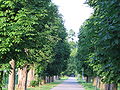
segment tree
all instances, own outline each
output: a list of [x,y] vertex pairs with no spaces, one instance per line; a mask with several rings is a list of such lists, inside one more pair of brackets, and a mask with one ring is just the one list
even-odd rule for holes
[[78,62],[76,58],[77,50],[77,42],[71,41],[69,41],[70,49],[71,49],[70,52],[70,56],[67,62],[67,68],[65,72],[65,74],[69,75],[73,75],[77,74],[77,66],[76,66]]
[[89,79],[89,77],[93,77],[94,76],[92,67],[89,65],[91,63],[89,58],[92,53],[94,53],[94,46],[91,44],[95,43],[94,40],[94,35],[93,37],[94,33],[94,32],[91,33],[87,27],[86,29],[87,26],[85,25],[89,23],[89,21],[86,21],[82,27],[81,28],[79,32],[79,37],[78,35],[79,40],[78,43],[78,47],[77,58],[79,62],[77,66],[78,72],[82,74]]
[[68,32],[68,39],[73,40],[74,40],[75,34],[75,33],[71,28]]
[[[57,7],[49,0],[21,0],[23,1],[17,0],[13,1],[9,0],[1,0],[0,3],[1,8],[0,9],[0,15],[1,13],[0,20],[1,23],[0,28],[1,32],[0,33],[0,47],[1,45],[0,52],[1,50],[0,57],[1,61],[0,59],[1,68],[5,67],[6,66],[2,64],[4,63],[8,64],[10,60],[15,60],[16,67],[20,69],[18,70],[22,73],[24,73],[23,80],[19,77],[20,78],[18,82],[19,82],[18,88],[26,89],[26,84],[27,72],[29,71],[29,67],[34,64],[35,66],[36,64],[36,70],[37,74],[38,74],[42,73],[45,69],[48,63],[52,62],[54,59],[54,46],[57,44],[58,40],[64,38],[64,34],[66,35],[66,33],[62,33],[62,32],[65,32],[64,25],[63,27],[63,22],[61,21],[61,17],[59,13],[58,12]],[[58,31],[63,34],[63,38],[61,34],[60,33],[61,37],[57,36],[59,35]],[[1,73],[1,78],[2,76],[2,74],[3,70]],[[12,87],[14,88],[14,84]],[[20,73],[19,76],[21,76]],[[59,30],[62,29],[61,31]]]
[[[120,49],[118,45],[119,45],[119,34],[118,36],[119,30],[119,17],[118,12],[119,14],[119,9],[118,7],[120,2],[118,0],[112,1],[105,0],[103,1],[96,0],[98,1],[91,0],[87,0],[87,2],[86,3],[91,6],[94,10],[94,13],[91,18],[87,20],[87,21],[80,32],[80,34],[81,36],[84,40],[83,44],[85,42],[87,43],[83,46],[80,41],[80,45],[78,46],[84,49],[83,50],[87,51],[86,49],[91,47],[91,49],[92,51],[88,51],[86,55],[87,55],[87,59],[84,60],[87,60],[89,66],[92,66],[93,70],[95,71],[97,75],[101,77],[102,81],[109,84],[115,84],[119,83],[119,78],[118,74],[119,70],[119,58],[120,58],[118,54],[119,50]],[[87,48],[84,48],[84,46],[87,46]],[[78,39],[81,41],[81,39],[81,38]],[[82,51],[79,52],[79,53],[80,54]],[[113,88],[116,89],[116,87]],[[93,50],[92,49],[93,47]]]

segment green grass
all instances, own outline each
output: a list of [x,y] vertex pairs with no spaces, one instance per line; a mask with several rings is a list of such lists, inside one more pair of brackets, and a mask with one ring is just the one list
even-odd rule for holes
[[[95,90],[97,89],[94,88],[96,87],[91,84],[93,83],[87,83],[83,80],[81,79],[77,81],[86,89],[84,90]],[[118,86],[118,90],[120,90],[120,83]],[[97,90],[99,90],[101,89],[96,88],[98,89]]]
[[[82,83],[82,85],[85,89],[86,90],[95,90],[95,87],[91,85],[93,84],[91,83]],[[98,88],[97,90],[99,90]]]
[[8,90],[4,88],[3,88],[2,90]]
[[63,77],[59,80],[55,80],[57,81],[46,84],[42,85],[39,87],[29,88],[26,90],[49,90],[54,87],[61,83],[69,77]]
[[120,90],[120,84],[118,84],[118,90]]
[[84,80],[80,79],[78,81],[85,89],[86,90],[101,90],[97,88],[97,89],[94,88],[96,87],[91,84],[93,83],[86,83]]

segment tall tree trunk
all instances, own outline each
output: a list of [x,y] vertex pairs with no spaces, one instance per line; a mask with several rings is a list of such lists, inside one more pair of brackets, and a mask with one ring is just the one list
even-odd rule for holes
[[27,65],[25,65],[21,70],[19,67],[18,72],[18,89],[16,90],[26,90],[27,82]]
[[2,86],[3,76],[3,71],[0,71],[0,90],[2,90]]
[[27,83],[27,87],[30,87],[30,82],[34,80],[35,78],[35,72],[33,68],[31,68],[28,73]]
[[8,88],[8,90],[15,90],[15,61],[13,59],[9,62],[11,66],[11,69],[9,75]]

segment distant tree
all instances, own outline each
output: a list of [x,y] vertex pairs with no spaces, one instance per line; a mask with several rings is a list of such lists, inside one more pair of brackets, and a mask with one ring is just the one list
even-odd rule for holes
[[75,33],[71,28],[68,32],[68,39],[73,40],[74,40],[75,34]]

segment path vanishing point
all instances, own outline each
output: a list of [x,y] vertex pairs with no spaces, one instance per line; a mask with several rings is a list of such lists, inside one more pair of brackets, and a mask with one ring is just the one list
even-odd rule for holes
[[77,81],[75,78],[76,77],[68,77],[70,78],[66,80],[62,83],[51,89],[52,90],[85,90]]

